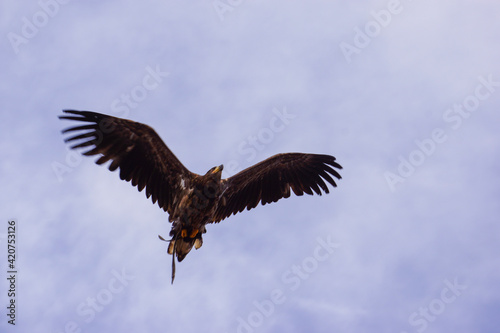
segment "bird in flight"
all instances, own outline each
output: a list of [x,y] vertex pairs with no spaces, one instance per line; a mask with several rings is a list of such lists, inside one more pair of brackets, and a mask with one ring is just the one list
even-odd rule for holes
[[329,193],[327,182],[336,188],[335,178],[342,179],[337,169],[342,169],[333,156],[320,154],[288,153],[274,155],[226,179],[221,179],[222,165],[213,167],[204,175],[199,175],[188,170],[173,154],[153,128],[147,125],[129,120],[89,111],[63,110],[64,114],[58,118],[87,123],[65,129],[63,134],[71,134],[64,142],[71,142],[71,149],[90,148],[83,155],[100,155],[95,164],[100,165],[110,161],[109,170],[113,171],[120,167],[120,178],[129,182],[140,191],[146,189],[146,196],[169,214],[169,220],[172,224],[169,241],[160,236],[161,240],[169,242],[168,253],[172,255],[172,284],[175,277],[175,257],[180,263],[193,247],[198,250],[203,244],[202,234],[206,232],[205,224],[217,223],[234,214],[254,208],[260,203],[264,205],[290,196],[292,191],[296,195]]

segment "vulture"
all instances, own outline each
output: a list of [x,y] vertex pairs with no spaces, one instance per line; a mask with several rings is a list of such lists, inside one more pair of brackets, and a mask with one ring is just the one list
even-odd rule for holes
[[145,190],[146,197],[169,214],[169,220],[172,224],[170,233],[171,239],[167,240],[160,236],[161,240],[169,242],[168,253],[172,255],[172,284],[175,277],[175,257],[180,263],[193,247],[198,250],[203,244],[202,236],[206,231],[205,224],[216,223],[234,214],[255,208],[259,203],[263,205],[290,197],[292,192],[296,195],[330,193],[327,183],[336,188],[335,178],[342,179],[337,170],[343,169],[333,156],[321,154],[297,153],[288,153],[276,154],[225,179],[221,177],[223,165],[211,167],[204,176],[191,172],[177,159],[153,128],[142,123],[90,111],[64,110],[59,119],[84,122],[66,129],[61,132],[69,136],[64,140],[70,144],[72,149],[87,148],[83,155],[100,155],[95,164],[100,165],[110,161],[109,170],[114,171],[119,168],[120,178],[129,182],[140,191]]

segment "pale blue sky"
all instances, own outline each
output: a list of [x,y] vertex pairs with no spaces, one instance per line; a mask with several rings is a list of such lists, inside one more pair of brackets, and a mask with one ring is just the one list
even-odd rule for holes
[[[500,303],[499,149],[500,51],[498,40],[500,3],[492,1],[366,1],[361,4],[318,1],[299,3],[280,1],[86,1],[43,0],[39,2],[2,2],[0,9],[1,120],[0,274],[6,276],[6,237],[8,219],[17,218],[18,286],[16,327],[6,324],[7,282],[2,278],[0,332],[167,332],[497,332]],[[96,111],[151,124],[181,161],[193,172],[204,173],[213,166],[225,163],[224,177],[276,153],[297,151],[335,155],[344,168],[339,186],[328,195],[295,197],[252,210],[207,227],[203,247],[178,264],[175,284],[170,284],[171,258],[157,235],[169,235],[168,215],[114,173],[67,149],[60,131],[72,123],[56,119],[64,108]]]

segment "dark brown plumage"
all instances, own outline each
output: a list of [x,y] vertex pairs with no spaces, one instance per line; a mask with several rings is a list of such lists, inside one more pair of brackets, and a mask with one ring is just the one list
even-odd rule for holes
[[64,141],[74,143],[72,149],[90,147],[83,155],[101,155],[95,163],[102,164],[110,161],[109,170],[113,171],[120,167],[120,179],[129,181],[141,191],[146,188],[146,196],[168,213],[172,228],[169,235],[173,238],[169,241],[168,253],[173,255],[172,282],[175,276],[175,255],[180,263],[194,245],[197,250],[202,244],[202,234],[206,232],[205,224],[219,222],[233,214],[254,208],[260,203],[264,205],[290,196],[291,192],[297,195],[330,193],[326,183],[336,186],[334,178],[341,179],[341,175],[333,168],[342,169],[333,156],[327,155],[295,153],[277,154],[226,179],[221,179],[222,165],[212,168],[203,176],[190,172],[175,156],[151,127],[137,122],[88,111],[64,110],[65,115],[59,116],[60,119],[80,121],[89,123],[65,129],[63,133],[73,134]]

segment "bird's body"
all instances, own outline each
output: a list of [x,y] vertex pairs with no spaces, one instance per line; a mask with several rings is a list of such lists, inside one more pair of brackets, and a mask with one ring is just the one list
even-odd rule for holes
[[202,244],[202,234],[206,232],[205,224],[219,222],[233,214],[254,208],[260,203],[264,205],[288,197],[293,191],[296,195],[329,193],[326,183],[337,186],[332,177],[341,178],[334,168],[342,169],[333,156],[327,155],[295,153],[277,154],[226,179],[221,179],[222,165],[211,168],[204,176],[190,172],[175,156],[151,127],[137,122],[88,111],[64,110],[67,114],[58,118],[86,122],[90,124],[68,128],[62,132],[86,131],[68,138],[66,142],[82,140],[70,148],[92,147],[84,155],[101,155],[96,163],[101,164],[111,161],[109,168],[112,172],[120,167],[120,178],[129,181],[141,191],[146,188],[146,196],[169,213],[169,220],[172,224],[168,249],[168,253],[173,255],[172,283],[175,275],[175,256],[180,263],[194,246],[197,250]]
[[180,199],[169,219],[172,224],[172,228],[170,232],[171,239],[168,250],[169,254],[176,254],[180,263],[193,247],[193,244],[197,250],[202,244],[202,234],[206,232],[205,225],[213,221],[216,210],[222,189],[221,176],[222,166],[210,169],[204,177],[195,177],[191,181],[181,184],[182,191],[179,195]]

